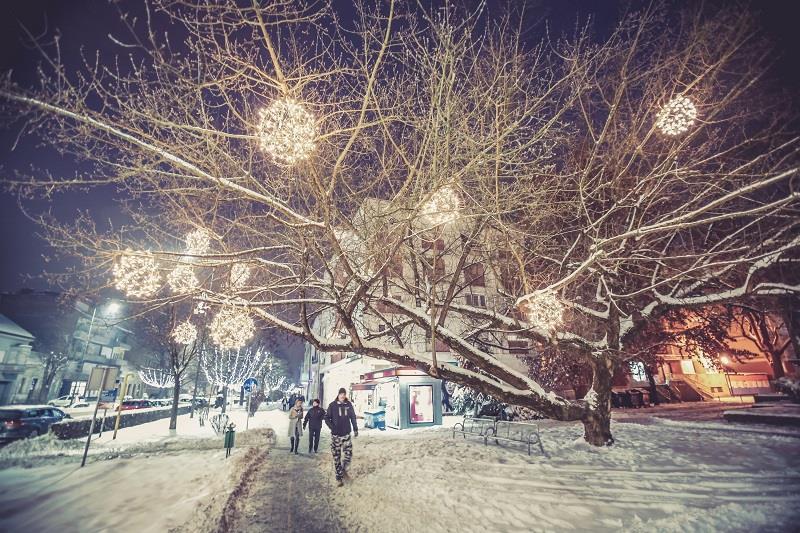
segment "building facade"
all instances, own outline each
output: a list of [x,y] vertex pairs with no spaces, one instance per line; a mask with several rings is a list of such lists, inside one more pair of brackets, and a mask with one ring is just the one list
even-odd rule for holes
[[36,353],[32,351],[34,336],[4,315],[0,314],[0,405],[24,403],[29,403],[36,393],[41,379],[41,362]]

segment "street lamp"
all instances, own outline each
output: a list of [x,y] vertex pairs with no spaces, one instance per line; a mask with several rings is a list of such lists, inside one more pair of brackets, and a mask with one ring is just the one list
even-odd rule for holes
[[[88,347],[91,340],[92,331],[97,312],[99,306],[95,305],[92,313],[83,353],[80,362],[81,370],[88,351]],[[121,305],[115,301],[108,302],[106,309],[106,316],[113,316],[121,309]]]
[[728,386],[729,394],[732,398],[733,394],[732,387],[729,375],[729,369],[728,365],[732,362],[727,356],[723,356],[719,358],[723,366],[723,373],[725,377],[727,386]]

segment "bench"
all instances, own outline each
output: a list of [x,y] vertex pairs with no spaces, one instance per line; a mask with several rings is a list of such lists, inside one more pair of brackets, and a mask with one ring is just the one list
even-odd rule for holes
[[463,421],[453,425],[453,438],[455,438],[456,432],[462,434],[465,440],[468,435],[473,436],[484,437],[488,430],[494,428],[495,422],[495,418],[485,417],[477,417],[465,415]]
[[542,454],[548,456],[544,450],[540,436],[538,425],[529,423],[505,421],[497,421],[493,426],[489,428],[483,436],[485,446],[491,438],[498,445],[500,445],[500,441],[514,443],[519,443],[527,446],[528,455],[531,455],[531,446],[537,443]]

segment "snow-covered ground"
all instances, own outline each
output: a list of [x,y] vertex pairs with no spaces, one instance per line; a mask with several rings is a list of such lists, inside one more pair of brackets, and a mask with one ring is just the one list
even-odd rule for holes
[[[252,445],[264,445],[267,441],[264,430],[270,413],[261,411],[249,422],[251,431],[243,434],[237,431],[236,447],[231,458],[226,459],[221,436],[215,435],[208,422],[201,428],[197,418],[189,419],[189,414],[179,417],[177,432],[168,430],[169,420],[165,419],[120,430],[116,440],[111,440],[112,432],[106,432],[100,437],[93,439],[86,468],[79,467],[85,439],[61,441],[48,436],[13,443],[0,450],[0,529],[7,531],[76,531],[163,532],[183,527],[183,531],[214,530],[216,520],[247,464]],[[235,410],[229,413],[238,430],[244,430],[247,420],[244,410]]]
[[390,532],[429,531],[795,531],[800,518],[800,438],[736,432],[721,424],[679,423],[654,419],[648,424],[618,423],[613,428],[618,444],[609,448],[594,448],[582,442],[580,424],[542,423],[542,435],[548,458],[492,445],[486,446],[477,439],[452,438],[446,430],[418,430],[365,434],[357,440],[351,473],[355,479],[346,489],[346,498],[336,499],[349,530]]
[[[216,531],[223,526],[245,531],[292,531],[295,525],[316,523],[304,513],[317,504],[316,516],[355,532],[670,531],[795,531],[800,517],[800,444],[796,433],[772,434],[769,429],[740,431],[737,425],[712,422],[679,421],[641,416],[630,423],[614,423],[615,447],[597,449],[582,442],[580,425],[545,421],[541,425],[547,457],[460,437],[453,439],[448,429],[458,419],[447,417],[443,428],[390,431],[364,430],[356,441],[350,481],[342,488],[335,488],[328,449],[315,456],[288,454],[285,412],[259,411],[246,434],[238,433],[234,456],[225,460],[220,437],[187,416],[181,417],[178,432],[170,434],[165,420],[123,430],[115,443],[107,434],[93,443],[89,464],[80,470],[81,441],[51,441],[46,436],[6,447],[0,453],[0,523],[5,531],[176,531],[197,533]],[[267,452],[265,427],[273,428],[278,441],[273,453]],[[242,411],[233,411],[234,421],[241,430],[246,420]],[[290,514],[277,507],[290,503],[301,508]]]

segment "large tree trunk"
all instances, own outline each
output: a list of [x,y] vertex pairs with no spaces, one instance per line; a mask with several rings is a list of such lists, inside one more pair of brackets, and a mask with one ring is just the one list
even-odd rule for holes
[[180,391],[180,377],[176,376],[175,382],[175,386],[173,388],[173,399],[171,408],[171,412],[169,428],[171,430],[175,430],[177,426],[177,420],[179,403]]
[[615,442],[610,429],[611,417],[611,390],[613,382],[614,364],[610,357],[599,355],[593,362],[593,377],[592,388],[587,396],[586,412],[582,419],[584,427],[584,437],[587,442],[595,446],[609,446]]
[[785,376],[785,373],[783,365],[782,352],[780,353],[772,353],[770,356],[770,364],[772,369],[773,375],[773,379],[776,380]]

